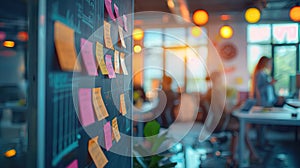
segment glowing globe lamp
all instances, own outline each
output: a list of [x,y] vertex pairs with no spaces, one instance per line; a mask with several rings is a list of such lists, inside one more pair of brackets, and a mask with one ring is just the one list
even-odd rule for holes
[[260,20],[261,16],[260,10],[256,8],[248,8],[245,13],[245,20],[249,23],[256,23]]
[[220,33],[221,37],[227,39],[231,38],[233,34],[233,30],[232,27],[231,27],[227,25],[223,26],[222,26],[219,33]]
[[290,19],[296,22],[300,22],[300,6],[295,6],[293,7],[292,7],[289,13]]
[[135,45],[134,48],[134,52],[136,53],[140,53],[142,51],[142,47],[139,45]]
[[195,37],[199,37],[202,33],[202,32],[201,28],[197,26],[193,26],[191,30],[191,34]]
[[142,40],[144,35],[144,31],[143,30],[139,28],[135,28],[133,31],[133,39],[136,40]]
[[202,10],[197,10],[193,13],[193,17],[191,18],[193,18],[193,22],[197,25],[201,26],[206,24],[208,21],[209,17],[207,12],[206,11],[201,9]]

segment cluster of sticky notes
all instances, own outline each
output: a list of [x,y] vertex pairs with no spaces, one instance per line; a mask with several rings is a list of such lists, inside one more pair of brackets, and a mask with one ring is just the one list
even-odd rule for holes
[[[117,20],[119,24],[123,27],[125,31],[128,31],[127,24],[127,16],[125,15],[120,16],[119,12],[119,8],[118,8],[117,4],[114,4],[114,11],[113,13],[112,6],[112,1],[110,0],[105,0],[105,7],[108,14],[110,18],[114,21],[116,21]],[[115,12],[115,16],[114,14]]]
[[[80,39],[80,53],[82,60],[82,62],[88,75],[91,76],[98,76],[98,72],[97,67],[100,67],[100,70],[103,75],[108,75],[109,78],[116,78],[115,72],[116,73],[120,74],[122,69],[123,75],[129,75],[125,63],[125,54],[114,49],[113,43],[111,38],[111,34],[110,28],[111,26],[108,22],[104,21],[104,37],[105,47],[114,50],[114,56],[108,55],[104,55],[103,49],[103,45],[96,41],[96,51],[94,54],[93,47],[93,42],[83,38]],[[58,21],[56,21],[54,25],[54,40],[60,66],[62,70],[67,71],[82,71],[81,65],[78,60],[75,45],[75,39],[74,30],[66,25]],[[126,47],[124,39],[122,32],[122,29],[119,27],[118,31],[120,35],[122,45],[125,49]],[[114,60],[114,62],[111,61]],[[121,68],[120,67],[121,63]]]
[[98,136],[95,137],[90,140],[89,139],[88,145],[88,149],[89,153],[97,168],[101,168],[105,166],[108,162],[108,161],[101,148],[98,143]]
[[79,110],[81,124],[84,126],[87,126],[95,122],[94,113],[96,116],[98,121],[99,121],[109,116],[101,94],[101,88],[92,88],[94,89],[88,88],[80,88],[78,92]]

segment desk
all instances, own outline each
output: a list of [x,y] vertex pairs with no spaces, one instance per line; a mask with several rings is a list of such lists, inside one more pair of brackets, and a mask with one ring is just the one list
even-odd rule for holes
[[[285,107],[281,108],[268,108],[268,109],[256,106],[255,106],[248,112],[243,112],[239,110],[234,111],[233,114],[235,116],[239,119],[240,124],[239,135],[239,149],[238,147],[239,163],[240,167],[245,167],[246,162],[244,154],[245,142],[245,138],[244,140],[245,135],[246,125],[248,123],[262,124],[262,125],[266,124],[277,125],[296,126],[300,126],[300,115],[298,111],[294,109]],[[298,113],[297,117],[292,117],[292,113]]]

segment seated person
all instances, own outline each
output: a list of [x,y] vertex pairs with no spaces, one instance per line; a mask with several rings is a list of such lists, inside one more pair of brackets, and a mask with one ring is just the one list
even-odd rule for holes
[[153,110],[156,116],[158,116],[157,119],[157,120],[161,125],[161,127],[166,128],[167,128],[173,123],[175,119],[174,114],[174,109],[175,107],[178,103],[178,96],[171,88],[172,82],[172,78],[168,76],[163,76],[162,85],[162,90],[158,91],[158,96],[157,94],[159,101],[158,106]]

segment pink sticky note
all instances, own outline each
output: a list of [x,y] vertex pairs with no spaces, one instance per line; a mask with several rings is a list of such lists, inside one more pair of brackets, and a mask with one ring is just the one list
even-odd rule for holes
[[106,55],[105,58],[106,65],[108,72],[109,79],[110,78],[116,78],[115,72],[112,64],[112,56],[110,55]]
[[123,22],[122,17],[119,16],[119,9],[117,5],[115,3],[114,6],[114,10],[118,21],[121,27],[124,27],[123,24],[124,26]]
[[111,0],[105,0],[105,6],[108,13],[110,17],[113,21],[116,21],[116,19],[113,13],[111,5]]
[[78,168],[78,160],[77,159],[75,160],[69,164],[66,168]]
[[81,123],[84,127],[85,126],[89,125],[95,122],[94,115],[93,107],[92,104],[91,89],[89,88],[80,88],[78,93],[79,105],[80,115]]
[[124,26],[124,30],[127,32],[128,31],[127,24],[127,19],[126,15],[123,15]]
[[104,135],[106,150],[108,151],[112,146],[112,139],[111,130],[111,126],[110,122],[108,122],[104,125],[103,130],[104,128]]
[[98,74],[96,64],[94,57],[93,50],[93,46],[92,42],[89,41],[85,39],[81,38],[81,54],[84,64],[89,75],[94,76],[98,76]]

